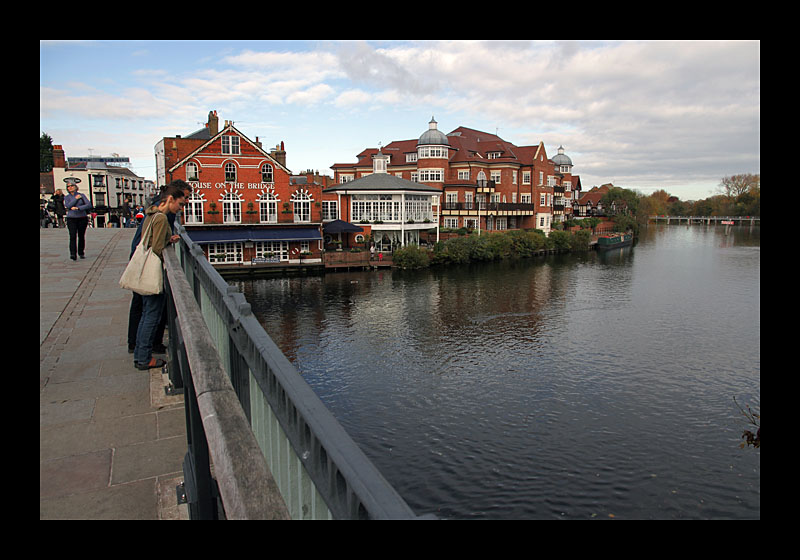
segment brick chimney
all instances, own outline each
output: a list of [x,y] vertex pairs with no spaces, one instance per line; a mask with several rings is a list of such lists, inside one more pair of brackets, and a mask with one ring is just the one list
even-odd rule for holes
[[62,145],[53,145],[53,168],[65,168],[66,166],[65,153],[63,149]]
[[209,112],[207,125],[209,132],[212,137],[218,134],[219,130],[219,121],[216,110]]
[[270,155],[279,163],[284,167],[286,167],[286,152],[284,148],[284,143],[282,140],[281,143],[273,150],[271,150]]

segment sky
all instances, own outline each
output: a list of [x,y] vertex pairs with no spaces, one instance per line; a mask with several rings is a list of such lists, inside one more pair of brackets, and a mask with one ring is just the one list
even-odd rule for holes
[[211,110],[216,110],[222,127],[226,119],[251,140],[259,139],[266,150],[284,141],[288,168],[295,174],[310,168],[332,176],[331,164],[355,162],[361,150],[421,136],[433,116],[445,134],[461,126],[496,134],[517,146],[544,144],[550,158],[563,146],[585,190],[608,182],[647,195],[660,188],[686,201],[717,195],[722,177],[742,173],[760,173],[760,41],[751,41],[255,41],[44,41],[40,42],[40,131],[64,147],[67,157],[117,154],[129,157],[136,174],[155,181],[154,145],[164,136],[187,135],[203,127]]

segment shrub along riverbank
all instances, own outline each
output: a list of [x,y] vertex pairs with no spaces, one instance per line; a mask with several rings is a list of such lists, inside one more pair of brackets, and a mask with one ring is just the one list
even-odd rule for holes
[[573,233],[566,231],[551,231],[549,237],[539,230],[514,230],[461,236],[436,243],[432,251],[415,245],[409,245],[394,252],[393,261],[396,266],[406,269],[419,269],[434,265],[463,264],[474,262],[526,258],[552,251],[588,251],[592,233],[587,229]]

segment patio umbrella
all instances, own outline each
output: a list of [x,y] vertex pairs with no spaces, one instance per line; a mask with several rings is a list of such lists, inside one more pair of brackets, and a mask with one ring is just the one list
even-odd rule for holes
[[337,220],[339,219],[324,224],[323,229],[324,233],[332,234],[346,232],[364,232],[363,228],[342,220]]
[[363,228],[342,220],[337,219],[324,225],[322,230],[326,234],[338,234],[352,232],[364,232]]

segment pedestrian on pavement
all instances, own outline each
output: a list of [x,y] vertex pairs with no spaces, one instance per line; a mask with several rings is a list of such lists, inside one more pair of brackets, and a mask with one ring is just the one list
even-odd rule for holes
[[[162,252],[167,245],[176,241],[178,236],[173,235],[166,213],[176,214],[183,207],[186,196],[180,186],[171,184],[162,192],[159,204],[148,208],[142,229],[147,233],[147,238],[142,238],[140,243],[146,243],[145,247],[150,247],[154,253],[163,260]],[[142,296],[142,311],[136,335],[136,343],[134,351],[134,364],[137,369],[144,370],[161,367],[166,363],[163,359],[153,358],[152,353],[155,332],[163,314],[165,299],[164,290],[159,294]]]
[[66,210],[64,204],[64,195],[62,189],[56,189],[54,195],[52,195],[51,200],[54,205],[54,211],[56,218],[56,222],[58,227],[65,227],[65,218]]
[[70,258],[77,261],[77,255],[81,258],[85,258],[85,234],[89,219],[87,213],[91,211],[92,206],[87,197],[78,191],[77,183],[81,180],[76,178],[66,178],[67,188],[68,193],[64,199],[64,205],[67,211],[66,218],[67,227],[69,231],[69,246]]
[[122,213],[122,223],[120,227],[127,228],[131,219],[131,215],[130,200],[126,198],[123,202]]

